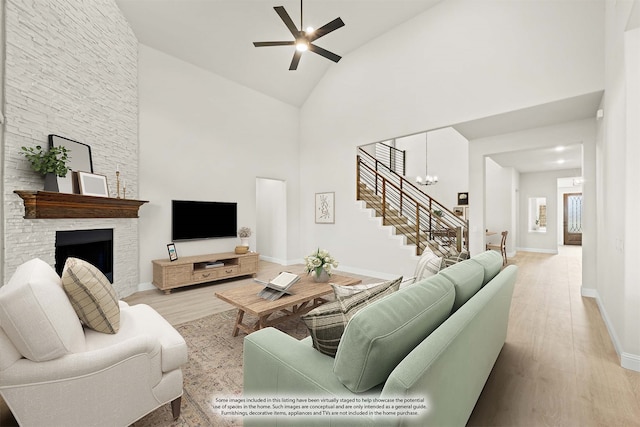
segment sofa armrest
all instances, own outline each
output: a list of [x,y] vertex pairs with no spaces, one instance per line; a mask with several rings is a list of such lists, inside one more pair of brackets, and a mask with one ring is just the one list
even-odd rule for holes
[[150,336],[138,336],[120,342],[111,346],[87,352],[69,354],[53,360],[42,362],[34,362],[25,358],[20,359],[8,368],[0,372],[0,388],[10,388],[14,386],[24,386],[28,384],[39,384],[49,382],[64,381],[93,374],[107,369],[133,358],[143,356],[150,360],[150,365],[157,364],[159,373],[160,355],[160,344],[157,339]]
[[272,396],[278,394],[285,396],[306,395],[353,395],[337,378],[333,372],[334,359],[321,353],[306,343],[300,341],[274,328],[266,328],[246,336],[244,342],[244,395],[265,395]]

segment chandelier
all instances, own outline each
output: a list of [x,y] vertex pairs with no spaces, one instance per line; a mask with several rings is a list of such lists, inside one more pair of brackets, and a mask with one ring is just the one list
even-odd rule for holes
[[428,134],[429,133],[425,132],[425,176],[416,176],[416,183],[420,185],[432,185],[437,184],[438,180],[438,176],[434,175],[433,176],[428,174]]

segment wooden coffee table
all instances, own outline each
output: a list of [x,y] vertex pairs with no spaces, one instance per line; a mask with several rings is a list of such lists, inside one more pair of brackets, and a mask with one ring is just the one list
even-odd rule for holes
[[[311,276],[301,272],[300,280],[289,288],[291,295],[285,295],[274,301],[265,300],[257,295],[264,287],[258,283],[254,283],[225,291],[217,292],[216,296],[222,300],[231,304],[238,308],[236,319],[232,335],[237,336],[240,329],[248,334],[258,330],[290,319],[299,317],[327,301],[322,297],[333,292],[330,283],[341,285],[353,285],[361,282],[362,280],[342,275],[332,274],[329,283],[316,283]],[[251,325],[243,323],[245,312],[255,316],[259,319]],[[273,313],[283,313],[281,317],[269,318]]]

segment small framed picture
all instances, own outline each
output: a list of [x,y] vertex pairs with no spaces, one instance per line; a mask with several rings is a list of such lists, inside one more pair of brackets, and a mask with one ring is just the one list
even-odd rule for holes
[[468,205],[468,192],[459,192],[458,195],[457,200],[458,198],[458,205]]
[[335,212],[335,192],[327,192],[325,193],[316,193],[315,198],[315,223],[322,224],[335,224],[335,217],[334,219]]
[[84,195],[104,197],[109,197],[109,195],[106,176],[84,172],[77,172],[80,194]]
[[453,213],[457,216],[462,217],[464,217],[464,207],[460,206],[455,206],[453,209]]
[[174,261],[178,259],[177,251],[176,250],[174,242],[169,244],[167,244],[167,247],[170,261]]

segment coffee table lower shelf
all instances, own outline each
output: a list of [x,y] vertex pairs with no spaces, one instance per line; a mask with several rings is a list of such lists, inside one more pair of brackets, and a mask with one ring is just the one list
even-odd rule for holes
[[[315,298],[312,302],[308,301],[294,306],[289,309],[282,309],[278,312],[271,313],[258,317],[258,320],[250,324],[243,323],[245,312],[244,310],[239,308],[236,317],[236,321],[232,335],[237,336],[240,329],[247,334],[249,334],[263,328],[270,327],[288,320],[298,318],[326,302],[328,301],[323,298]],[[271,314],[282,313],[281,316],[270,318]]]
[[[292,294],[283,296],[275,301],[265,300],[257,295],[263,287],[258,284],[252,284],[216,293],[218,298],[238,308],[235,324],[231,335],[237,336],[240,330],[248,334],[263,328],[275,325],[290,319],[298,318],[326,302],[325,296],[334,292],[329,283],[317,283],[307,276],[301,273],[301,279],[289,289]],[[330,277],[330,283],[345,285],[353,285],[361,282],[360,279],[334,274]],[[257,321],[250,323],[245,323],[245,313],[257,317]],[[283,315],[276,317],[270,317],[278,313]]]

